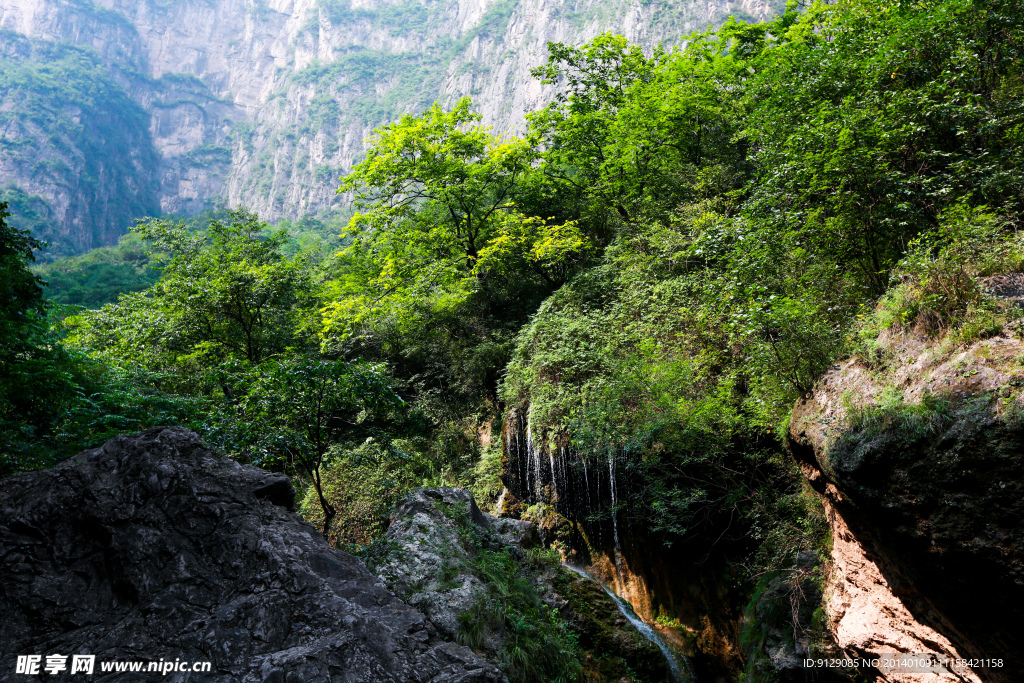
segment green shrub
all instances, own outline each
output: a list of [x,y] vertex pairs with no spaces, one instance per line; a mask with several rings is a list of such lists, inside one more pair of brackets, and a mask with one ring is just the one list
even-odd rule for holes
[[524,554],[507,547],[494,550],[486,537],[488,533],[472,522],[464,506],[444,506],[443,512],[457,523],[460,540],[470,556],[468,569],[484,582],[487,589],[473,606],[460,616],[460,627],[457,637],[459,643],[477,650],[489,649],[495,640],[501,643],[496,655],[502,669],[513,683],[525,683],[535,681],[567,682],[581,680],[582,668],[579,662],[577,638],[557,610],[542,603],[533,579],[539,571],[556,567],[561,563],[558,554],[550,549],[531,549]]
[[582,668],[578,660],[576,638],[558,612],[541,601],[528,572],[511,551],[479,550],[473,561],[473,571],[487,584],[487,593],[468,611],[460,617],[459,642],[476,649],[483,648],[492,635],[496,634],[503,641],[498,656],[501,667],[514,683],[525,683],[535,681],[550,681],[554,683],[581,680]]
[[[882,301],[886,308],[885,319],[890,325],[916,329],[932,334],[959,326],[966,320],[970,311],[976,311],[985,299],[976,279],[992,274],[1017,270],[1021,267],[1024,254],[1020,240],[1015,234],[1008,233],[994,214],[962,205],[952,206],[942,218],[939,228],[912,241],[906,256],[897,267],[893,277],[903,285]],[[992,326],[991,321],[987,324],[975,321],[976,333]]]
[[847,428],[844,433],[854,435],[860,439],[870,438],[885,432],[895,432],[901,434],[905,442],[909,443],[928,436],[933,436],[941,432],[948,424],[951,418],[949,402],[933,394],[925,394],[918,404],[906,404],[901,391],[894,387],[885,387],[875,405],[847,405]]
[[[390,511],[406,493],[421,483],[418,476],[422,467],[421,456],[403,453],[411,446],[403,442],[396,442],[389,447],[370,441],[350,450],[338,445],[330,454],[321,473],[323,490],[326,498],[337,511],[328,539],[334,545],[355,551],[370,545],[382,538],[387,528]],[[299,509],[303,517],[319,528],[323,525],[323,514],[315,491],[310,486],[301,501]]]

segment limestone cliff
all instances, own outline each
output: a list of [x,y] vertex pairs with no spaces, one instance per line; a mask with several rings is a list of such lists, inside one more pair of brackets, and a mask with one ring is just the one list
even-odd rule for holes
[[[645,45],[678,43],[689,32],[719,23],[729,14],[759,19],[778,9],[776,0],[757,0],[669,3],[614,0],[309,0],[99,0],[0,0],[0,38],[8,42],[32,38],[37,46],[58,43],[82,47],[104,67],[105,74],[149,119],[142,136],[120,151],[111,135],[87,150],[75,138],[57,146],[44,131],[28,130],[11,102],[38,88],[38,80],[12,81],[0,107],[0,187],[14,185],[39,207],[40,222],[52,224],[50,235],[79,250],[110,241],[112,234],[124,229],[125,217],[109,213],[109,204],[138,198],[135,212],[195,212],[216,201],[249,206],[270,220],[339,209],[342,199],[333,193],[337,179],[361,154],[364,139],[375,126],[438,100],[449,104],[462,95],[472,95],[487,123],[502,131],[522,127],[522,114],[541,105],[552,93],[528,75],[530,68],[544,62],[547,41],[580,43],[603,31],[615,31]],[[138,187],[101,188],[105,202],[75,201],[73,189],[49,168],[11,162],[12,149],[46,150],[59,147],[86,164],[93,156],[120,162],[126,155],[140,158],[138,165],[113,164],[142,184]]]
[[1018,679],[1024,647],[1020,625],[1024,595],[1021,518],[1024,514],[1024,425],[1021,421],[1024,377],[1019,362],[1024,346],[1009,328],[998,335],[961,346],[912,334],[882,334],[880,359],[855,358],[834,366],[796,407],[791,421],[790,444],[806,475],[825,502],[833,533],[832,565],[824,594],[829,628],[849,656],[874,657],[888,653],[924,653],[942,660],[975,659],[978,666],[947,666],[933,674],[880,670],[881,677],[891,681],[1009,681]]

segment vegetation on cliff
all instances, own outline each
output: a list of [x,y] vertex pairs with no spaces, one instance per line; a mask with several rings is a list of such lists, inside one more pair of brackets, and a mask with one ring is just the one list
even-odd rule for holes
[[[113,241],[134,218],[157,212],[156,158],[150,139],[149,120],[141,106],[132,100],[94,51],[70,45],[30,40],[9,30],[0,30],[0,125],[5,133],[0,138],[0,164],[5,170],[5,176],[18,179],[20,187],[0,187],[0,199],[17,208],[11,220],[19,229],[31,229],[36,238],[52,243],[42,254],[45,258],[73,254]],[[39,194],[61,199],[47,203]],[[63,227],[58,210],[69,217]]]
[[[647,53],[609,34],[580,47],[551,45],[550,61],[534,75],[562,87],[555,101],[531,116],[523,139],[500,138],[479,127],[468,100],[447,112],[436,106],[377,130],[368,155],[341,186],[357,192],[357,210],[339,251],[299,249],[252,214],[237,211],[197,234],[168,221],[149,222],[136,229],[164,269],[155,285],[48,328],[39,293],[22,294],[40,340],[5,359],[5,373],[22,377],[25,359],[53,353],[76,370],[59,375],[72,395],[59,425],[81,425],[77,410],[110,411],[117,426],[178,419],[237,457],[302,474],[311,485],[305,508],[334,542],[366,544],[379,534],[398,492],[422,484],[469,485],[491,500],[500,491],[498,427],[505,408],[529,406],[532,439],[556,449],[567,444],[596,463],[619,462],[628,484],[613,513],[648,529],[659,544],[690,547],[741,573],[731,597],[738,613],[804,551],[819,552],[827,542],[822,519],[782,447],[791,407],[836,360],[852,352],[870,356],[880,330],[916,325],[960,345],[990,334],[1008,321],[976,283],[976,277],[1020,268],[1016,230],[1024,194],[1022,163],[1024,19],[1010,0],[845,1],[790,9],[768,24],[729,22],[716,31],[692,36],[685,49]],[[22,453],[62,454],[105,431],[48,427],[56,418],[5,405],[5,473],[46,464]],[[339,404],[316,401],[333,383],[345,384]],[[746,653],[750,677],[767,676],[757,655]],[[154,400],[167,410],[137,418]],[[797,622],[775,630],[796,639]]]

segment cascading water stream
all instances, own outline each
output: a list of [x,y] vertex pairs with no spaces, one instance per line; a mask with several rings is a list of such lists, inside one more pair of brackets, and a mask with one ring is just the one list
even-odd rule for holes
[[555,461],[553,452],[549,447],[549,463],[551,471],[552,485],[552,492],[557,500],[558,495],[557,480],[557,476],[555,466]]
[[615,470],[615,462],[614,449],[609,454],[609,471],[611,502],[611,515],[612,521],[615,559],[614,563],[617,575],[620,581],[623,581],[625,576],[621,566],[622,556],[620,540],[618,530],[617,519],[618,515],[617,502]]
[[568,564],[562,565],[584,578],[598,583],[615,603],[621,613],[640,634],[659,648],[665,658],[673,683],[696,683],[697,679],[687,658],[668,644],[659,633],[637,615],[630,604],[618,595],[607,586],[596,579],[582,568]]
[[528,410],[526,429],[526,441],[529,463],[532,468],[534,476],[532,486],[530,490],[539,502],[540,498],[540,493],[542,485],[540,454],[534,444],[532,432],[532,404]]
[[[527,504],[544,502],[546,496],[554,496],[552,502],[570,515],[576,517],[594,510],[596,506],[604,507],[609,501],[614,545],[613,550],[614,568],[617,586],[624,586],[627,575],[623,565],[624,561],[618,523],[618,491],[616,454],[613,448],[608,451],[608,483],[604,484],[600,465],[595,468],[595,479],[592,487],[587,456],[574,451],[571,445],[558,447],[548,446],[547,453],[535,443],[532,428],[532,406],[523,413],[517,410],[514,418],[517,429],[512,429],[506,443],[516,461],[521,489],[512,493],[523,496]],[[614,602],[624,617],[643,637],[657,646],[664,656],[673,683],[692,683],[696,680],[688,661],[677,649],[669,645],[659,633],[636,614],[631,605],[608,586],[598,581],[583,569],[568,564],[564,566],[585,578],[598,583]],[[601,537],[607,532],[606,521],[594,526],[599,548],[603,541]],[[548,494],[544,493],[545,478],[544,465],[549,467],[551,488]],[[502,509],[508,490],[504,488],[498,500],[498,510]],[[605,489],[609,492],[609,499],[603,499]],[[585,510],[579,511],[581,505],[587,506]]]
[[584,477],[584,481],[586,492],[587,501],[588,509],[593,509],[593,504],[591,498],[591,492],[590,488],[589,477],[586,458],[582,458]]

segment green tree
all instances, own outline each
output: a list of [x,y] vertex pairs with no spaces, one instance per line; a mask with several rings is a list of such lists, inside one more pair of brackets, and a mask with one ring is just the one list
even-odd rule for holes
[[[463,99],[449,113],[435,105],[418,117],[408,116],[377,131],[367,156],[344,181],[339,191],[356,192],[356,204],[364,211],[353,218],[349,231],[352,242],[334,261],[322,336],[330,352],[386,359],[396,373],[437,393],[445,385],[450,396],[477,392],[483,387],[493,396],[498,368],[486,366],[506,354],[511,331],[507,318],[527,316],[542,296],[577,266],[589,245],[575,223],[526,216],[517,202],[533,174],[531,164],[537,154],[529,140],[500,139],[480,125],[468,99]],[[442,354],[450,359],[439,364]]]
[[1024,113],[1020,67],[1024,51],[1024,18],[1013,0],[925,0],[895,3],[883,9],[875,0],[855,0],[834,4],[816,3],[803,13],[792,11],[768,28],[773,37],[752,60],[753,72],[745,92],[749,113],[746,126],[758,172],[749,211],[768,234],[785,235],[859,275],[873,297],[888,286],[888,275],[912,238],[935,227],[944,208],[962,200],[1012,213],[1020,212],[1023,195],[1020,121]]
[[[514,200],[517,185],[529,170],[536,153],[528,140],[502,139],[490,134],[486,128],[472,124],[482,117],[472,111],[470,98],[462,98],[450,112],[443,111],[437,103],[417,118],[407,114],[399,121],[376,130],[368,154],[342,182],[339,192],[356,192],[357,205],[369,211],[355,216],[352,227],[364,228],[362,236],[373,235],[375,240],[405,241],[426,239],[439,255],[454,255],[464,259],[468,268],[472,267],[480,249],[493,230],[493,219]],[[428,205],[435,209],[430,221],[409,220]]]
[[366,434],[374,419],[387,410],[401,405],[401,400],[391,389],[380,368],[366,364],[299,356],[288,360],[267,363],[258,369],[245,396],[241,398],[236,415],[239,444],[262,465],[275,460],[283,460],[299,468],[310,479],[324,515],[323,534],[326,539],[337,510],[325,496],[322,475],[325,455],[346,436],[350,438],[355,431]]
[[64,346],[55,325],[60,311],[43,298],[42,281],[27,268],[44,244],[8,224],[6,206],[0,203],[0,476],[53,465],[57,461],[118,434],[158,424],[185,424],[203,412],[203,406],[153,389],[153,376],[131,368],[100,363]]
[[8,223],[7,203],[0,203],[0,449],[8,461],[0,464],[0,474],[7,469],[20,469],[25,466],[9,461],[14,452],[24,450],[24,444],[49,427],[52,394],[65,392],[66,388],[61,376],[53,371],[56,357],[47,343],[46,303],[42,293],[41,280],[30,272],[28,264],[34,261],[34,252],[44,246],[26,231],[16,229]]
[[609,166],[608,149],[614,142],[615,124],[620,108],[627,104],[631,92],[640,84],[650,83],[658,66],[664,61],[666,54],[659,48],[648,58],[638,45],[630,45],[625,38],[605,33],[579,48],[549,42],[549,63],[533,70],[532,74],[544,83],[559,86],[558,93],[548,106],[527,116],[531,130],[544,143],[542,170],[549,180],[596,199],[606,208],[616,211],[624,221],[632,217],[628,197],[623,196],[622,188],[629,181],[624,175],[625,169],[613,169]]
[[46,310],[41,279],[29,271],[28,264],[35,261],[34,251],[43,248],[43,244],[31,236],[28,231],[15,229],[8,222],[9,214],[6,203],[0,203],[0,350],[5,360],[13,359],[27,340],[27,333],[35,326],[38,319]]
[[100,247],[80,256],[63,258],[34,269],[37,274],[46,281],[45,296],[58,305],[70,305],[93,309],[115,302],[120,294],[139,291],[150,287],[159,279],[160,271],[152,266],[143,241],[137,234],[130,234],[121,238],[117,246],[109,247]]
[[233,394],[228,374],[210,372],[221,365],[256,365],[285,353],[289,348],[310,346],[303,334],[317,308],[315,270],[309,253],[287,258],[280,252],[288,236],[282,232],[272,232],[255,214],[240,210],[231,212],[229,221],[211,220],[206,230],[192,233],[185,225],[161,219],[139,224],[134,230],[150,243],[152,260],[163,270],[160,280],[146,291],[123,295],[118,302],[73,318],[71,343],[156,371],[176,373],[179,388],[184,391],[209,391],[211,379],[229,398]]

